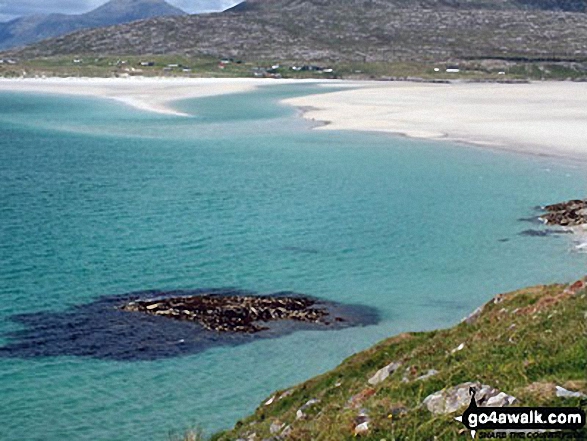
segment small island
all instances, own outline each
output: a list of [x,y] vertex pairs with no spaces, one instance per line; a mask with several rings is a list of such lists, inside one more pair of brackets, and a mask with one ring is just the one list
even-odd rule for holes
[[166,317],[174,320],[193,321],[198,323],[208,330],[220,332],[246,333],[250,334],[270,329],[263,324],[272,321],[288,320],[329,325],[332,319],[336,322],[345,322],[344,318],[337,316],[331,317],[325,305],[312,298],[298,295],[292,296],[281,295],[273,296],[231,295],[215,295],[206,294],[134,301],[124,304],[120,309],[124,311],[139,312],[151,315]]

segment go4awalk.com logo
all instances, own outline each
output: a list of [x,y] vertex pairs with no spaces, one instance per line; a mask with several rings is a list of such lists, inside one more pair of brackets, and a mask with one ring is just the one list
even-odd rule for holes
[[584,427],[586,420],[585,412],[581,408],[561,407],[478,407],[475,399],[476,389],[471,387],[469,391],[471,398],[470,404],[462,416],[454,418],[464,424],[466,428],[470,430],[473,439],[479,430],[493,430],[497,432],[486,433],[483,438],[542,439],[582,439],[576,431]]

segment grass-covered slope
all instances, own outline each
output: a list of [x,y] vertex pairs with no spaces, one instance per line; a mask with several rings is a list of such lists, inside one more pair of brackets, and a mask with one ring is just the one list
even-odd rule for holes
[[[237,423],[234,429],[215,436],[217,440],[251,439],[324,440],[340,440],[360,438],[367,440],[401,440],[464,439],[464,427],[452,419],[461,413],[434,415],[421,403],[429,394],[470,381],[489,385],[517,398],[517,406],[579,406],[579,398],[557,398],[555,386],[561,386],[573,391],[587,392],[586,290],[584,281],[571,286],[563,285],[539,286],[497,296],[467,320],[450,329],[430,332],[402,334],[382,342],[370,349],[350,357],[334,370],[287,390],[277,392],[258,408],[253,415]],[[393,362],[401,363],[401,367],[380,383],[371,386],[368,381],[377,371]],[[356,427],[368,417],[368,431],[357,436]],[[416,379],[432,369],[439,372],[424,379]]]

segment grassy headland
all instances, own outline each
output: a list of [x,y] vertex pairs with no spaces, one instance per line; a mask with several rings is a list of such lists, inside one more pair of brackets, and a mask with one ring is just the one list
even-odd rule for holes
[[[556,386],[587,393],[587,329],[586,325],[587,297],[585,282],[573,286],[563,285],[539,286],[497,296],[465,321],[450,329],[429,332],[407,333],[393,337],[347,359],[336,369],[289,389],[276,392],[257,408],[254,414],[238,422],[234,429],[215,435],[214,440],[256,439],[319,440],[340,440],[360,438],[367,440],[426,440],[464,439],[464,427],[453,420],[459,413],[434,415],[422,404],[425,397],[435,392],[467,382],[481,382],[515,397],[517,406],[578,406],[580,399],[557,397]],[[370,384],[369,379],[379,370],[393,362],[400,365],[390,376],[377,384]],[[357,436],[356,427],[368,418],[368,430]]]

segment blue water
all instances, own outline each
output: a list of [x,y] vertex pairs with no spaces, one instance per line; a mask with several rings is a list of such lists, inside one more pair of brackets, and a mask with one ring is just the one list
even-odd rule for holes
[[274,390],[292,385],[334,367],[349,355],[398,332],[450,326],[496,293],[539,283],[569,281],[585,273],[587,255],[575,253],[567,236],[529,237],[518,233],[539,226],[518,220],[535,215],[533,207],[584,195],[587,182],[585,164],[373,134],[313,131],[291,108],[278,105],[279,98],[317,92],[315,85],[270,87],[256,92],[181,102],[177,106],[195,116],[183,118],[144,113],[109,101],[22,94],[0,94],[0,345],[10,343],[7,334],[22,328],[10,317],[28,312],[57,311],[91,302],[99,297],[149,289],[180,289],[232,287],[264,293],[290,290],[341,302],[359,303],[377,308],[382,319],[378,325],[334,331],[305,331],[234,347],[217,347],[195,355],[150,361],[127,362],[81,357],[0,358],[0,440],[163,440],[169,431],[199,425],[209,432],[231,426]]

